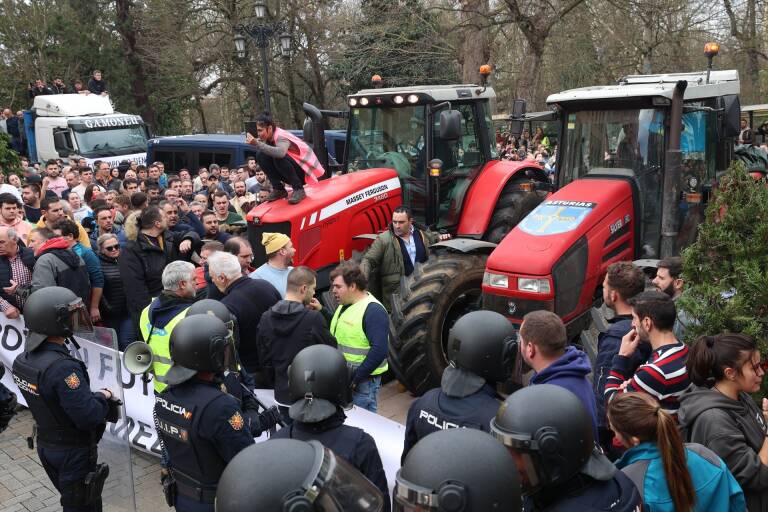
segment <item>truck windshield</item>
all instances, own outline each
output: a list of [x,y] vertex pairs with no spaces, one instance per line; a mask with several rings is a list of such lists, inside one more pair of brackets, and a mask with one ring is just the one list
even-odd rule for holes
[[89,158],[103,157],[146,152],[147,148],[147,138],[144,126],[139,125],[111,128],[84,130],[73,128],[80,155]]
[[665,111],[657,109],[629,109],[625,110],[597,110],[570,112],[565,115],[564,138],[560,147],[560,183],[564,185],[587,174],[609,174],[613,173],[645,175],[659,171],[663,162],[664,152],[664,133]]

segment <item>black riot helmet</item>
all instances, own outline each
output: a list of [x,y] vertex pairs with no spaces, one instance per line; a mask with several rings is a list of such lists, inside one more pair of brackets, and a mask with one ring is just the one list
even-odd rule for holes
[[510,511],[522,509],[520,484],[514,460],[503,446],[486,433],[475,429],[447,429],[430,434],[419,441],[408,454],[402,468],[397,472],[393,508],[394,512],[484,512],[493,510]]
[[[491,424],[491,433],[509,449],[516,461],[521,478],[524,493],[530,495],[552,486],[564,483],[582,471],[592,455],[594,447],[593,427],[589,414],[576,395],[562,387],[549,384],[542,384],[524,388],[512,394],[505,400]],[[600,458],[597,463],[605,462]]]
[[293,439],[274,439],[245,448],[233,458],[227,466],[218,483],[215,506],[216,512],[241,512],[247,510],[278,512],[379,512],[383,509],[384,500],[380,491],[351,465],[315,440],[307,442]]
[[512,372],[517,351],[515,330],[510,322],[502,315],[496,312],[481,310],[468,313],[458,319],[449,332],[447,352],[450,365],[444,373],[442,383],[443,390],[451,396],[465,396],[478,390],[487,382],[505,382]]
[[216,317],[211,315],[193,315],[182,319],[171,332],[169,345],[171,357],[173,364],[167,373],[166,378],[169,385],[176,385],[188,380],[198,372],[219,373],[234,366],[235,357],[234,348],[230,339],[228,330],[224,323]]
[[188,308],[186,316],[188,317],[193,315],[204,314],[213,315],[222,321],[227,327],[230,332],[230,336],[234,336],[235,317],[231,312],[228,307],[221,302],[213,299],[204,299],[194,303],[193,305]]
[[288,369],[289,393],[292,404],[288,413],[294,420],[311,423],[322,421],[335,413],[338,406],[345,408],[349,407],[352,401],[350,383],[350,371],[343,356],[338,350],[326,345],[315,345],[304,348],[296,355]]
[[28,353],[34,350],[49,336],[64,337],[72,336],[76,330],[85,329],[90,330],[91,326],[83,300],[69,289],[56,286],[51,286],[34,292],[28,298],[23,309],[23,313],[27,331],[25,349]]

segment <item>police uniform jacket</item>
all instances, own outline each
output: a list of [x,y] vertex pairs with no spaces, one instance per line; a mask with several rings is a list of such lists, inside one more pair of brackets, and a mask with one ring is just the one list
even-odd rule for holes
[[403,462],[411,448],[422,438],[434,432],[451,428],[471,428],[490,433],[490,421],[496,414],[500,406],[500,400],[494,389],[486,383],[479,391],[465,397],[449,397],[441,388],[435,388],[429,391],[412,403],[407,416],[404,448],[401,460]]
[[170,460],[170,470],[176,481],[179,495],[194,501],[213,504],[216,487],[221,474],[229,461],[244,448],[255,442],[243,416],[237,400],[221,390],[218,384],[193,378],[179,385],[168,387],[155,398],[156,425]]
[[105,427],[108,408],[107,399],[100,393],[93,393],[90,388],[90,383],[85,364],[71,356],[65,346],[46,341],[32,352],[24,352],[15,359],[12,372],[14,380],[28,404],[37,425],[37,442],[42,447],[54,448],[71,447],[88,447],[97,444]]
[[333,416],[317,423],[307,423],[295,421],[291,425],[277,431],[272,438],[290,438],[302,440],[316,440],[354,466],[369,480],[380,489],[385,499],[384,512],[388,512],[390,508],[389,490],[386,477],[378,450],[372,437],[361,429],[343,424],[346,417],[340,408]]

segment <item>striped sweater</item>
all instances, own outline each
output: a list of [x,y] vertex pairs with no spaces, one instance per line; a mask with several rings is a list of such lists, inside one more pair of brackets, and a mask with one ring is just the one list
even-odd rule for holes
[[662,408],[675,416],[679,407],[678,398],[690,384],[685,364],[688,354],[688,347],[680,342],[665,345],[653,351],[647,362],[639,367],[632,376],[631,370],[632,360],[626,356],[618,355],[614,356],[611,370],[605,385],[605,396],[606,402],[610,401],[615,394],[623,392],[620,387],[624,381],[630,380],[624,392],[644,392],[653,396],[659,401]]

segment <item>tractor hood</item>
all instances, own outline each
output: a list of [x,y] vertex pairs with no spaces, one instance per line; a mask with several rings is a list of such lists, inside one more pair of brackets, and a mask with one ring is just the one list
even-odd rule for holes
[[259,223],[275,223],[287,221],[298,221],[301,229],[323,221],[370,199],[385,197],[393,198],[401,195],[401,184],[394,169],[376,169],[363,170],[333,177],[305,187],[307,198],[295,205],[291,205],[284,199],[258,205],[247,214],[247,221]]
[[508,273],[539,276],[550,275],[555,264],[581,237],[588,233],[624,201],[631,200],[632,192],[629,182],[619,179],[588,179],[577,180],[562,188],[542,202],[517,225],[502,241],[490,256],[487,262],[487,270]]

